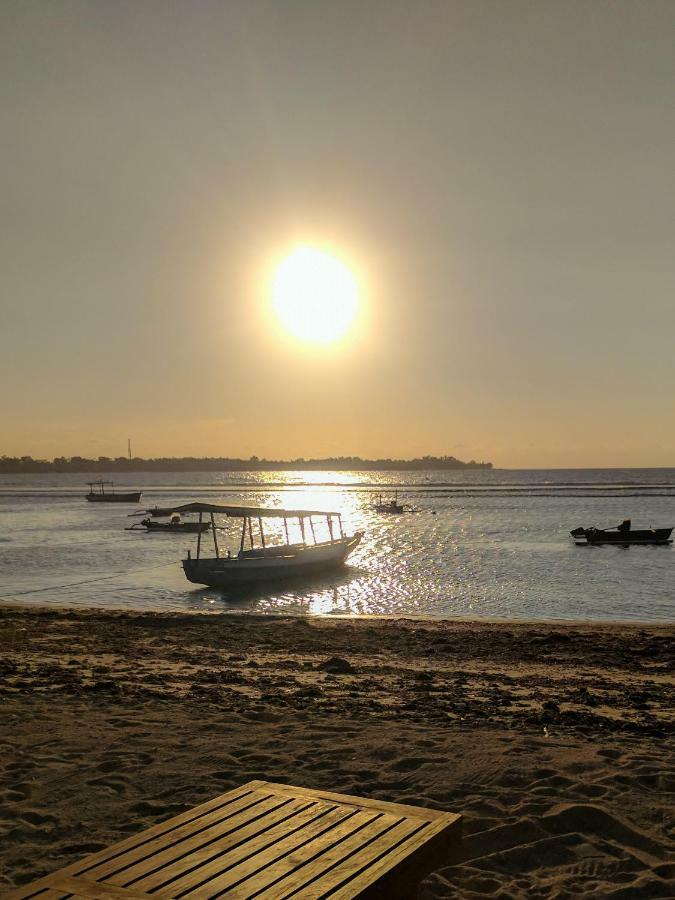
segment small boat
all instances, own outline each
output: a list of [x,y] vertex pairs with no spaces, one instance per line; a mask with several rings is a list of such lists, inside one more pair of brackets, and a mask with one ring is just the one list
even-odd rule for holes
[[[349,555],[360,543],[364,532],[357,531],[352,535],[344,535],[340,513],[331,512],[214,505],[205,503],[192,503],[176,508],[177,513],[198,513],[201,524],[205,514],[209,516],[214,545],[214,556],[205,557],[201,552],[201,534],[198,535],[195,558],[189,550],[187,558],[182,562],[185,575],[190,582],[217,588],[260,582],[268,582],[325,572],[342,566]],[[218,544],[214,515],[242,519],[242,526],[239,552],[233,556],[229,551],[223,554]],[[276,545],[268,544],[263,525],[263,519],[282,519],[285,543]],[[293,527],[296,518],[300,541],[292,542],[289,527]],[[318,528],[326,531],[328,540],[317,539]],[[254,540],[254,521],[259,539],[259,545]],[[325,520],[324,524],[315,523],[314,516]]]
[[[100,480],[93,482],[88,482],[90,490],[85,499],[90,502],[109,503],[139,503],[142,494],[142,491],[126,492],[115,492],[113,481],[106,481]],[[106,485],[111,489],[106,491]]]
[[590,544],[617,544],[621,545],[634,544],[666,544],[671,543],[671,534],[674,528],[638,529],[632,529],[630,520],[624,520],[620,525],[605,529],[601,529],[594,527],[587,528],[579,527],[570,532],[577,545]]
[[146,518],[141,521],[125,529],[130,531],[145,529],[146,532],[159,533],[203,533],[208,531],[211,527],[210,523],[206,522],[188,522],[182,521],[179,514],[173,513],[171,516],[170,521],[165,523],[154,521],[150,518]]
[[150,516],[154,518],[167,518],[171,516],[174,511],[174,507],[162,508],[156,506],[146,511],[145,510],[145,514]]
[[394,513],[399,514],[405,511],[404,505],[398,502],[397,490],[392,499],[383,499],[382,494],[378,494],[378,500],[374,507],[374,511],[381,513]]

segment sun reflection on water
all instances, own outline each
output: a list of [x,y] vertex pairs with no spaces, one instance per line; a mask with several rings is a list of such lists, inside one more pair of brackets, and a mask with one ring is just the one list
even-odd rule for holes
[[[126,532],[127,509],[97,509],[77,495],[43,493],[0,496],[0,530],[8,542],[0,544],[4,594],[21,595],[22,601],[112,608],[332,615],[446,616],[469,615],[540,618],[595,617],[673,620],[672,578],[673,546],[620,554],[613,548],[583,552],[570,543],[568,525],[597,521],[619,521],[625,511],[625,497],[573,496],[456,495],[438,491],[425,492],[415,484],[399,489],[399,499],[416,505],[419,511],[398,516],[378,514],[373,507],[378,490],[406,477],[400,473],[270,472],[236,475],[237,483],[193,483],[190,498],[185,498],[185,474],[177,476],[177,486],[165,485],[148,490],[148,505],[166,506],[177,499],[207,499],[215,503],[340,512],[346,534],[362,529],[365,536],[342,572],[301,584],[285,583],[245,595],[198,589],[186,582],[180,562],[189,547],[195,553],[196,538]],[[670,523],[675,516],[675,495],[653,496],[646,494],[630,497],[636,521]],[[242,520],[220,519],[218,537],[221,549],[238,553]],[[269,543],[285,543],[283,521],[265,520],[264,527]],[[314,518],[317,540],[328,536],[321,515]],[[289,540],[300,540],[298,520],[290,522]],[[214,553],[208,534],[201,548]]]

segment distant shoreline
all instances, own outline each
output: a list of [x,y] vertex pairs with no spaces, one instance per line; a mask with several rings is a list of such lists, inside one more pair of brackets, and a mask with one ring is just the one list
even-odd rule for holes
[[248,459],[230,458],[201,458],[189,457],[175,458],[129,459],[122,457],[114,458],[100,457],[94,460],[77,456],[68,458],[62,457],[50,461],[24,456],[19,458],[3,456],[0,460],[0,474],[43,473],[77,473],[142,472],[146,471],[161,472],[204,471],[233,472],[270,471],[420,471],[425,470],[450,471],[468,469],[493,469],[492,462],[462,461],[450,456],[436,457],[428,456],[408,460],[398,459],[363,459],[359,457],[343,457],[316,459],[273,460],[263,459],[253,456]]

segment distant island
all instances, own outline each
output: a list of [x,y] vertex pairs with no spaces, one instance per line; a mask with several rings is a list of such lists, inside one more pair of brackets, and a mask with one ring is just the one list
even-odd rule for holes
[[492,469],[492,462],[461,461],[452,456],[428,456],[412,459],[378,459],[372,460],[351,456],[317,459],[270,460],[253,456],[247,459],[217,457],[199,458],[192,457],[144,459],[135,457],[130,459],[125,457],[88,459],[79,456],[55,458],[51,461],[35,459],[29,456],[11,457],[3,455],[0,459],[0,474],[66,472],[106,473],[115,472],[141,472],[145,471],[166,472],[195,471],[247,472],[254,471],[346,471],[350,470],[379,471],[401,470],[406,471],[431,470]]

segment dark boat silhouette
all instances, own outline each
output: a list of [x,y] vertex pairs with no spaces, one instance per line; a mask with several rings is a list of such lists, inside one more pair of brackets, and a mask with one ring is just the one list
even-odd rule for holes
[[[90,490],[85,499],[90,502],[107,503],[139,503],[142,493],[141,491],[127,492],[115,492],[114,486],[114,482],[102,480],[88,483]],[[106,486],[109,486],[110,490],[106,491]]]
[[188,533],[197,534],[207,532],[211,527],[211,523],[192,521],[190,522],[182,521],[178,515],[173,514],[171,521],[165,523],[154,521],[150,518],[143,519],[140,523],[136,523],[125,530],[144,530],[153,533]]
[[624,520],[620,525],[604,529],[593,527],[586,528],[578,527],[570,532],[576,544],[605,544],[609,543],[622,545],[631,544],[664,544],[671,543],[671,534],[674,528],[638,529],[632,529],[630,520]]
[[404,504],[398,502],[398,492],[396,491],[393,497],[383,499],[383,495],[379,493],[377,502],[374,506],[374,511],[381,513],[392,513],[399,514],[405,512]]

